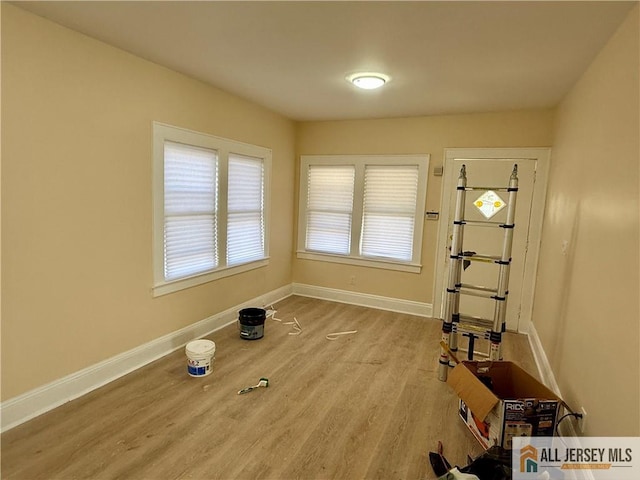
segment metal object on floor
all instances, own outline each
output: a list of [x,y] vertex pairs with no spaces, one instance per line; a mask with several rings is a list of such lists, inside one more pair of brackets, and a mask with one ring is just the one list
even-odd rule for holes
[[248,393],[256,389],[263,387],[267,387],[269,386],[269,382],[268,378],[262,377],[257,384],[253,386],[247,387],[237,392],[239,396],[240,395]]

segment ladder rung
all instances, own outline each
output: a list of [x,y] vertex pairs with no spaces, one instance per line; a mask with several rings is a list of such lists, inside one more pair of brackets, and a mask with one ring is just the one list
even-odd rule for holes
[[496,288],[492,288],[479,285],[475,285],[462,283],[461,282],[460,287],[469,289],[473,289],[475,290],[489,292],[493,293],[497,293],[497,289]]
[[490,335],[490,331],[485,328],[471,324],[461,323],[453,323],[453,332],[458,333],[462,333],[462,334],[466,333],[480,336],[481,338],[488,339]]
[[474,262],[495,263],[496,263],[501,260],[501,256],[477,255],[469,256],[461,255],[462,259]]
[[494,321],[486,318],[468,315],[463,314],[459,314],[460,320],[468,323],[469,324],[491,328],[493,327]]
[[477,221],[463,220],[462,223],[463,225],[470,226],[492,227],[500,227],[505,224],[502,222],[480,221]]
[[473,259],[471,258],[483,259],[500,260],[501,256],[490,255],[486,254],[472,253],[467,254],[464,252],[462,252],[462,256],[466,259]]
[[497,292],[490,292],[480,291],[473,289],[468,289],[463,287],[459,289],[459,293],[465,295],[474,296],[484,298],[493,298]]
[[509,191],[509,187],[497,187],[475,186],[466,186],[464,191],[470,191],[489,190],[503,192],[507,192]]

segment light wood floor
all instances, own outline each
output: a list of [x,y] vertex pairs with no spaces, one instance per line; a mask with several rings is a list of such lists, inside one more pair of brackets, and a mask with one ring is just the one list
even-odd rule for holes
[[[210,335],[217,347],[213,374],[197,379],[186,374],[186,358],[182,349],[89,394],[2,434],[2,479],[255,479],[259,478],[280,479],[433,479],[427,452],[436,450],[438,439],[443,442],[445,455],[453,464],[466,465],[466,456],[476,456],[482,451],[456,414],[457,399],[451,389],[437,378],[437,360],[441,323],[436,320],[293,296],[277,304],[277,317],[290,321],[295,314],[304,331],[298,336],[289,336],[290,327],[267,319],[264,338],[256,341],[241,340],[234,324]],[[535,368],[526,337],[508,333],[504,342],[504,356],[535,375]],[[238,396],[238,389],[257,383],[260,377],[269,377],[269,387]],[[330,342],[324,338],[327,333],[355,329],[359,332]]]

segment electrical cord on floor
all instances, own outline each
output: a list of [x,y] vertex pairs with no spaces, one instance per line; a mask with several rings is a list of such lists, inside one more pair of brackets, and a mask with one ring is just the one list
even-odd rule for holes
[[557,422],[555,428],[555,430],[556,436],[560,436],[559,431],[558,433],[558,428],[561,422],[566,418],[572,416],[575,418],[579,419],[583,417],[582,413],[578,413],[571,411],[568,412],[570,413],[567,413],[561,417],[560,418]]

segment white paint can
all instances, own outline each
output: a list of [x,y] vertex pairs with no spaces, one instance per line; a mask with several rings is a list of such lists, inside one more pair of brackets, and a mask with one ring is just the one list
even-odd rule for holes
[[191,377],[203,377],[209,375],[212,371],[212,366],[215,354],[215,342],[208,340],[200,339],[188,343],[185,349],[188,362],[188,372]]

